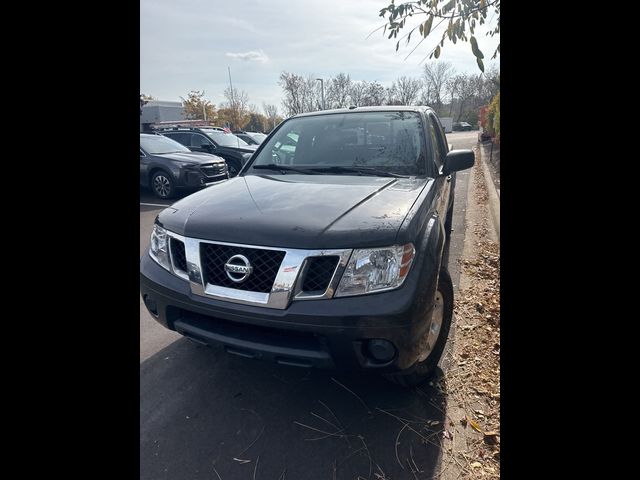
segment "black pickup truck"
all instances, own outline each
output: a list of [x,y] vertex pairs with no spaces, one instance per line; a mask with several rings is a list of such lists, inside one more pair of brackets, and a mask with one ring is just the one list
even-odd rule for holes
[[421,383],[433,372],[444,350],[453,314],[453,287],[443,257],[451,226],[455,172],[473,166],[475,156],[471,150],[449,151],[443,130],[433,110],[427,107],[388,106],[344,109],[302,114],[282,122],[260,146],[238,176],[189,196],[162,211],[156,219],[149,248],[140,261],[141,294],[148,311],[158,322],[200,344],[222,345],[228,353],[271,360],[283,365],[376,371],[405,386]]

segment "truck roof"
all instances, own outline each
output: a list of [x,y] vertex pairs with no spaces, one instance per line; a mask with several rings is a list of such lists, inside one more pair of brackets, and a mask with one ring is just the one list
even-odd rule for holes
[[389,105],[387,106],[377,106],[355,107],[309,112],[295,115],[293,118],[320,115],[341,114],[348,113],[369,112],[390,111],[404,111],[419,112],[434,111],[430,106],[419,106]]

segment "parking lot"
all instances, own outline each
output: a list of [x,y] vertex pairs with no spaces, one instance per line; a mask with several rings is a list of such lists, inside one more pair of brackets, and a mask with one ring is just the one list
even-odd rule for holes
[[[445,420],[446,398],[434,384],[406,390],[378,376],[284,367],[229,355],[219,348],[201,347],[160,326],[151,318],[140,299],[140,451],[141,479],[219,479],[252,478],[256,479],[397,478],[431,478],[440,454],[441,430]],[[464,241],[468,170],[457,174],[453,232],[449,255],[449,268],[456,287],[459,276],[458,260]],[[159,200],[144,189],[140,195],[140,255],[147,246],[154,218],[167,202]],[[477,131],[448,134],[447,138],[454,148],[470,148],[476,143]]]

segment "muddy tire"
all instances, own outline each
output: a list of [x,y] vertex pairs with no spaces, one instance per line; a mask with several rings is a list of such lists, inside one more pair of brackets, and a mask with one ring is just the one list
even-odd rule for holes
[[432,327],[437,326],[438,321],[440,324],[437,329],[437,333],[432,333],[435,344],[429,356],[424,360],[418,363],[406,372],[401,372],[385,375],[386,378],[404,387],[410,387],[422,384],[431,378],[436,370],[445,348],[449,333],[453,316],[454,297],[452,280],[449,274],[446,270],[441,270],[434,300],[436,304],[432,314]]

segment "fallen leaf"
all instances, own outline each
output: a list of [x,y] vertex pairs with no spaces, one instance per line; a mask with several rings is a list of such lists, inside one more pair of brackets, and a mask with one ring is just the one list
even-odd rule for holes
[[473,429],[480,433],[482,433],[482,431],[479,424],[474,420],[470,418],[468,418],[468,420],[470,424]]
[[443,437],[447,439],[451,440],[453,439],[453,435],[447,430],[445,429],[443,432]]
[[482,464],[479,462],[473,462],[469,465],[473,468],[478,468],[482,467]]

